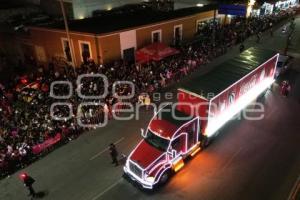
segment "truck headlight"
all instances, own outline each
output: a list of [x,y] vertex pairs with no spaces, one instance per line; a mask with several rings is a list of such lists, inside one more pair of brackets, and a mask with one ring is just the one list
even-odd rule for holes
[[155,178],[151,176],[147,176],[149,177],[146,177],[146,181],[152,183],[154,183],[155,179]]
[[129,161],[127,159],[126,162],[123,168],[124,172],[127,173],[129,168]]
[[123,168],[123,170],[126,174],[128,172],[126,164]]

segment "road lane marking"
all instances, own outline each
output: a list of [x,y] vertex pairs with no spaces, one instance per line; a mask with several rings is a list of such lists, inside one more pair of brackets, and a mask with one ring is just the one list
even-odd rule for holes
[[[109,150],[109,147],[106,148],[95,155],[89,159],[90,161],[93,160],[98,157],[105,152]],[[117,141],[114,143],[115,145],[119,143],[125,139],[123,136],[122,138]]]
[[231,157],[225,164],[221,169],[220,172],[223,172],[232,162],[237,155],[241,152],[242,148],[238,148],[240,149],[234,153]]
[[296,200],[296,197],[300,189],[300,175],[299,175],[294,185],[293,186],[288,198],[288,200]]
[[113,188],[123,180],[123,178],[120,178],[120,179],[108,187],[103,191],[93,198],[92,200],[96,200],[100,198],[102,196],[107,192]]

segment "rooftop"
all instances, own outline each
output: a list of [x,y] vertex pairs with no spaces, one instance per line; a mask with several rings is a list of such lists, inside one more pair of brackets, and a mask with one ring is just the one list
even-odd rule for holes
[[[200,7],[196,7],[186,8],[168,12],[156,11],[147,8],[134,11],[129,11],[125,13],[119,12],[121,13],[111,15],[107,14],[102,16],[77,20],[73,20],[69,21],[69,28],[71,31],[91,33],[96,34],[100,34],[113,32],[126,29],[155,23],[173,19],[180,18],[192,15],[206,11],[213,10],[217,8],[217,4],[213,4]],[[64,25],[63,22],[58,22],[51,24],[42,27],[50,28],[59,29],[64,29]]]
[[236,82],[249,73],[257,68],[262,64],[275,55],[277,52],[270,50],[262,49],[251,47],[239,55],[221,64],[211,71],[204,75],[196,77],[180,85],[180,88],[200,95],[204,97],[207,97],[209,93],[218,94],[227,88],[231,85]]

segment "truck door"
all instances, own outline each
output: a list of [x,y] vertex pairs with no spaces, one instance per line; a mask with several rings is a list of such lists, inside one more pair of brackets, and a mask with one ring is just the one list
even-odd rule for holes
[[187,149],[189,149],[195,145],[198,141],[199,140],[198,136],[199,128],[199,122],[198,124],[199,120],[197,119],[195,120],[194,120],[189,124],[185,127],[185,131],[188,133],[187,138],[188,139],[187,144],[188,145]]
[[186,142],[187,133],[182,133],[184,134],[181,134],[172,141],[170,151],[168,151],[172,154],[171,157],[172,159],[176,158],[181,155],[185,153],[186,153],[187,149]]

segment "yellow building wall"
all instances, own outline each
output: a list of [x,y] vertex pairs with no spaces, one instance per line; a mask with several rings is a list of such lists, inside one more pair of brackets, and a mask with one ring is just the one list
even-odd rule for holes
[[[214,14],[214,10],[201,13],[186,17],[144,26],[131,29],[132,30],[136,30],[137,49],[141,48],[152,43],[152,31],[161,30],[162,42],[171,45],[174,41],[174,27],[178,25],[182,25],[182,33],[183,41],[188,41],[192,39],[196,33],[197,29],[196,25],[198,20],[203,20],[213,18]],[[99,35],[87,33],[79,33],[71,32],[70,35],[74,48],[75,59],[76,61],[76,66],[80,66],[82,59],[80,51],[79,41],[85,41],[89,43],[91,48],[91,56],[96,62],[107,63],[112,62],[121,58],[120,32],[127,31],[123,30],[118,32]],[[67,38],[67,37],[64,31],[44,28],[31,27],[29,36],[19,38],[20,42],[28,43],[36,48],[36,53],[35,57],[47,62],[51,61],[53,57],[64,57],[64,51],[61,38]]]
[[120,39],[120,35],[118,34],[114,34],[107,36],[99,37],[98,41],[99,43],[100,56],[103,63],[107,63],[112,62],[121,58],[121,52]]
[[137,44],[138,48],[141,48],[151,43],[152,41],[152,32],[157,30],[161,30],[162,40],[163,43],[169,44],[169,45],[173,43],[174,39],[174,27],[178,25],[182,25],[182,36],[184,41],[187,41],[192,39],[196,33],[196,24],[198,20],[202,20],[210,18],[213,18],[214,14],[214,11],[208,11],[199,14],[183,18],[184,19],[180,19],[164,22],[162,22],[156,25],[151,25],[143,27],[136,29],[137,40]]

